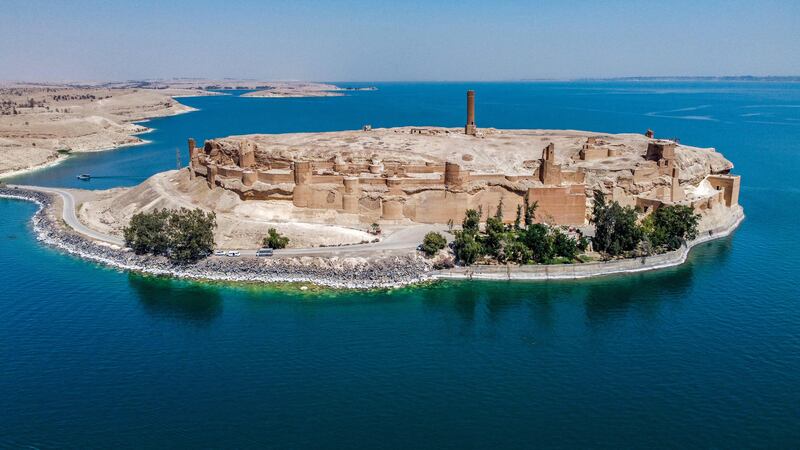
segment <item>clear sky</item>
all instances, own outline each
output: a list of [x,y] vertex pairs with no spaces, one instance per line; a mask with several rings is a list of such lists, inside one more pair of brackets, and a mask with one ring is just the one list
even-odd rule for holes
[[119,80],[180,76],[343,81],[422,80],[508,80],[538,78],[701,75],[800,75],[800,0],[738,0],[476,1],[294,0],[280,1],[230,0],[222,3],[202,0],[139,1],[35,0],[0,0],[0,80]]

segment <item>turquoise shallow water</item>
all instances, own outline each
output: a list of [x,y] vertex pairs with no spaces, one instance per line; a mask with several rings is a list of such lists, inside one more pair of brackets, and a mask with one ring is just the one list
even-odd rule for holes
[[[521,283],[446,283],[382,292],[299,291],[295,286],[262,287],[197,283],[132,275],[85,262],[36,244],[28,222],[36,206],[19,201],[0,199],[0,446],[69,447],[412,447],[775,447],[800,447],[800,268],[797,229],[800,188],[795,184],[800,155],[800,85],[763,83],[498,83],[469,85],[477,90],[478,125],[505,128],[571,128],[615,132],[641,132],[648,127],[688,144],[719,147],[743,176],[742,201],[748,217],[733,237],[696,247],[686,265],[656,272],[573,282]],[[462,125],[464,84],[381,84],[379,91],[322,99],[248,99],[224,97],[182,99],[201,112],[151,121],[150,145],[73,158],[61,165],[20,178],[18,182],[96,188],[135,184],[152,173],[175,167],[174,147],[184,150],[187,136],[202,139],[236,133],[326,130],[411,124]],[[73,177],[82,171],[105,177],[84,184]]]

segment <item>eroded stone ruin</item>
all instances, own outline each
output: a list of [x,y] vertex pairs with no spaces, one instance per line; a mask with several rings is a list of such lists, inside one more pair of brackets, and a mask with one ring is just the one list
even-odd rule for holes
[[531,202],[538,202],[537,219],[551,224],[580,225],[587,223],[593,191],[601,190],[612,200],[650,212],[664,204],[687,204],[700,211],[720,205],[729,207],[738,204],[740,177],[728,174],[734,165],[712,149],[698,149],[655,138],[651,129],[645,134],[605,135],[571,131],[478,129],[475,124],[474,91],[467,91],[467,122],[463,130],[434,127],[410,127],[383,129],[367,127],[357,131],[237,136],[206,141],[201,148],[189,139],[190,175],[205,177],[210,189],[229,189],[245,200],[278,200],[292,202],[296,207],[326,209],[357,216],[362,223],[382,222],[460,223],[466,210],[472,208],[492,213],[502,200],[504,221],[512,223],[526,194]]

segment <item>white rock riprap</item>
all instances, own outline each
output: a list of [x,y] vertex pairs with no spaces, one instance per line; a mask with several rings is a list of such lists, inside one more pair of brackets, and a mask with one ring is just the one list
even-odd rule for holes
[[37,203],[40,207],[32,219],[33,227],[38,239],[49,245],[85,259],[126,270],[131,270],[150,274],[202,280],[269,283],[284,282],[306,282],[335,288],[368,289],[399,287],[428,280],[432,264],[423,258],[415,255],[366,258],[295,258],[208,258],[193,264],[176,264],[161,256],[138,255],[129,250],[93,241],[65,229],[52,212],[53,200],[50,195],[42,192],[10,188],[0,188],[0,197],[15,198]]

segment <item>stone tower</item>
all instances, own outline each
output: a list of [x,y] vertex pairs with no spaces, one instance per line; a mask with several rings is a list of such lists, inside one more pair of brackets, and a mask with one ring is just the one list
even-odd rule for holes
[[673,167],[671,177],[670,196],[669,200],[672,202],[677,202],[685,200],[685,193],[683,189],[680,185],[679,176],[679,170],[677,167]]
[[197,163],[197,152],[196,141],[192,138],[188,138],[189,162],[189,169],[190,179],[193,179],[195,175],[194,171]]
[[539,180],[545,185],[553,186],[561,184],[561,167],[556,164],[555,155],[555,145],[551,143],[543,150],[539,172]]
[[295,184],[292,195],[293,203],[296,207],[308,207],[311,199],[312,191],[310,184],[311,184],[313,174],[311,163],[306,161],[297,161],[293,163],[293,172]]
[[475,94],[474,90],[467,90],[467,120],[465,128],[465,134],[475,136],[477,130],[475,122],[475,113],[474,100]]

